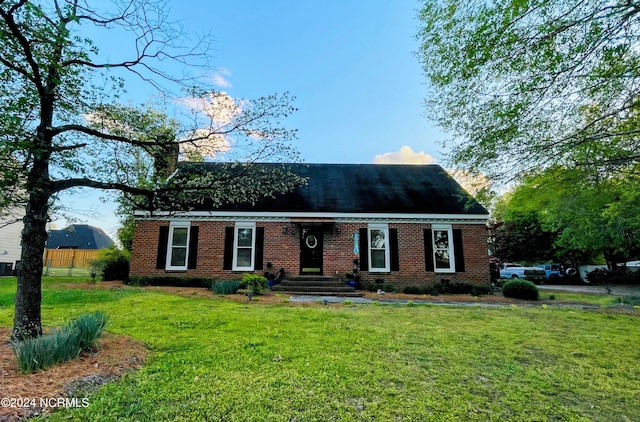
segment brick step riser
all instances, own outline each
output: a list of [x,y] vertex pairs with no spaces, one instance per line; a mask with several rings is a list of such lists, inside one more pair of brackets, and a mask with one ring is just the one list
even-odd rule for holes
[[276,285],[289,286],[318,286],[339,287],[347,285],[343,282],[329,281],[307,281],[309,282],[291,281],[286,280]]
[[291,277],[287,276],[283,281],[304,282],[318,281],[327,282],[331,281],[333,282],[342,281],[341,277],[340,279],[339,279],[335,277],[317,276],[303,276]]
[[324,286],[281,286],[275,285],[277,286],[272,286],[272,291],[293,291],[316,292],[324,292],[328,291],[337,292],[353,292],[356,291],[352,288],[347,286],[341,287],[337,287],[329,289]]
[[353,292],[349,293],[345,292],[314,292],[282,291],[277,293],[294,295],[295,296],[317,296],[340,297],[362,297],[363,295],[359,293]]

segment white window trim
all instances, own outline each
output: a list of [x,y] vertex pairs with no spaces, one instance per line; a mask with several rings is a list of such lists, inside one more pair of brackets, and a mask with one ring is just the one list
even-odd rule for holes
[[[234,239],[233,252],[232,271],[253,271],[255,266],[255,253],[256,231],[256,222],[236,222],[234,229]],[[251,259],[251,265],[247,267],[242,267],[237,265],[237,261],[238,257],[237,253],[238,249],[238,231],[241,229],[245,229],[247,228],[252,229]]]
[[[455,258],[453,242],[453,232],[452,225],[432,225],[431,241],[432,243],[432,255],[431,259],[433,260],[434,272],[439,273],[455,273]],[[449,268],[438,268],[436,261],[436,253],[437,249],[435,243],[435,231],[447,231],[449,243],[448,248],[449,258]]]
[[[389,231],[388,224],[369,224],[367,229],[368,255],[368,262],[369,272],[390,272],[390,252],[389,235]],[[371,230],[383,230],[385,238],[385,268],[376,268],[372,267],[372,258],[371,235]]]
[[[182,221],[174,221],[170,223],[169,230],[169,234],[167,248],[166,263],[165,270],[187,270],[189,257],[190,229],[191,223]],[[177,228],[187,228],[186,250],[185,257],[185,264],[182,266],[171,266],[171,260],[173,249],[173,243],[174,229]]]

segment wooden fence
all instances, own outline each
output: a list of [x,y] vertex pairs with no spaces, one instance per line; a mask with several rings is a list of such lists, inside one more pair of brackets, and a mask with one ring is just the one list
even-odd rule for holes
[[90,268],[98,257],[100,250],[67,249],[46,249],[44,256],[44,267],[63,268]]

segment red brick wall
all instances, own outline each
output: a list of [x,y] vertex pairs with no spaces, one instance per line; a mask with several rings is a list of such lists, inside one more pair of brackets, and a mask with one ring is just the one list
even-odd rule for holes
[[[475,284],[488,284],[490,279],[487,250],[487,238],[486,227],[481,224],[469,224],[453,225],[454,229],[462,230],[465,271],[458,273],[435,273],[425,271],[425,259],[423,229],[431,228],[431,224],[405,223],[389,223],[389,228],[398,230],[399,271],[383,273],[360,271],[361,282],[383,282],[393,284],[400,288],[407,286],[423,286],[439,282],[443,279],[453,282],[467,282]],[[169,221],[158,221],[142,220],[137,223],[133,244],[130,276],[170,275],[230,278],[240,278],[243,273],[223,269],[225,227],[233,227],[234,221],[192,221],[190,225],[199,227],[197,269],[180,272],[170,272],[163,269],[156,269],[159,229],[160,225],[169,226]],[[299,226],[287,222],[287,232],[283,233],[284,222],[257,222],[256,227],[264,227],[264,269],[254,271],[261,275],[266,269],[266,263],[271,262],[275,271],[283,267],[289,275],[298,275],[300,271],[300,255]],[[366,227],[367,223],[339,223],[324,228],[323,257],[323,273],[327,276],[343,275],[353,272],[354,248],[353,234]]]

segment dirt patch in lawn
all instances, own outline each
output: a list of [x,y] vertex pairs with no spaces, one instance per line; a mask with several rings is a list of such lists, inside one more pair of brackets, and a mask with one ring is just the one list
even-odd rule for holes
[[16,359],[11,346],[10,340],[11,328],[0,327],[0,398],[2,402],[0,409],[0,421],[18,421],[48,411],[42,405],[49,402],[54,408],[57,399],[68,397],[83,397],[103,384],[119,377],[125,373],[140,368],[146,359],[147,350],[144,344],[127,336],[105,333],[101,336],[99,350],[90,354],[83,354],[78,358],[32,374],[24,374],[18,371]]

